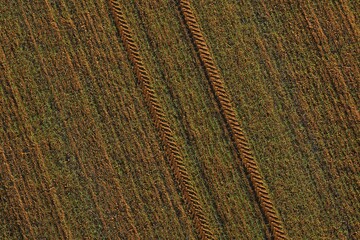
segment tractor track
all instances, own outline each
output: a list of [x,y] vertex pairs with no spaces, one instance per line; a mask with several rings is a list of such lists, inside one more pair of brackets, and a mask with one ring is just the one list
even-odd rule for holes
[[193,185],[189,174],[186,167],[178,145],[175,140],[172,130],[159,101],[154,89],[152,85],[152,81],[141,56],[139,48],[135,40],[131,29],[127,21],[119,2],[116,0],[110,0],[111,11],[112,11],[115,21],[117,27],[126,50],[132,63],[137,76],[142,86],[144,97],[149,109],[155,125],[163,142],[167,156],[169,156],[170,164],[174,175],[184,199],[189,208],[191,214],[196,228],[201,239],[215,239],[213,232],[210,226],[209,221],[205,214],[200,201],[197,191]]
[[216,65],[201,29],[197,21],[189,0],[179,0],[179,8],[185,24],[191,36],[193,44],[197,50],[207,76],[209,80],[225,121],[228,126],[231,135],[243,163],[250,177],[251,184],[255,190],[256,196],[259,201],[260,205],[265,217],[269,224],[274,239],[287,239],[284,227],[281,219],[275,208],[272,200],[271,200],[268,188],[261,173],[257,162],[254,157],[250,145],[240,124],[236,116],[235,110],[231,102],[231,99],[226,90],[223,79]]

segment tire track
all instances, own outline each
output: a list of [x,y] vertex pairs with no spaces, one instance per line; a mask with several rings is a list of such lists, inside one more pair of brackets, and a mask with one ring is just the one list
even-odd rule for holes
[[250,148],[250,145],[236,117],[235,111],[230,98],[225,88],[224,81],[219,72],[212,57],[204,36],[201,29],[191,8],[190,0],[180,0],[180,10],[192,39],[196,49],[198,50],[199,56],[217,99],[224,118],[228,126],[236,147],[239,153],[241,159],[250,176],[250,179],[265,216],[270,226],[270,228],[275,239],[287,239],[284,227],[280,217],[276,210],[274,205],[270,197],[269,191],[264,181],[258,165]]
[[115,0],[110,0],[111,9],[114,16],[117,27],[134,68],[137,76],[141,83],[145,99],[156,127],[158,130],[164,145],[166,153],[169,157],[172,170],[178,183],[185,201],[188,205],[191,213],[194,219],[195,226],[201,239],[215,239],[208,220],[202,208],[198,194],[191,181],[190,176],[183,162],[179,147],[174,138],[172,130],[165,116],[164,110],[162,108],[153,88],[151,79],[146,69],[138,46],[133,37],[133,34],[127,21],[119,2]]
[[[89,93],[96,96],[91,101],[96,102],[95,106],[101,117],[101,121],[108,123],[108,127],[111,132],[106,131],[101,133],[108,136],[108,134],[116,136],[116,141],[110,145],[116,146],[116,149],[111,150],[117,154],[121,152],[126,155],[129,153],[124,153],[126,149],[123,144],[123,139],[121,130],[114,127],[113,120],[119,118],[124,112],[125,106],[122,98],[114,98],[114,92],[121,92],[119,85],[115,88],[107,83],[99,81],[96,79],[95,75],[97,75],[99,70],[104,68],[104,66],[117,61],[115,55],[110,51],[106,51],[100,47],[105,45],[110,46],[110,42],[105,38],[102,38],[96,26],[96,22],[103,20],[100,16],[104,16],[104,13],[108,13],[108,4],[101,4],[96,6],[97,9],[101,9],[101,11],[94,15],[92,15],[88,12],[78,15],[76,24],[81,24],[80,18],[89,23],[91,35],[97,40],[92,46],[101,50],[101,56],[104,58],[99,58],[99,61],[93,62],[85,57],[86,55],[82,48],[79,48],[75,62],[79,63],[88,73],[88,78],[92,81],[82,85],[86,88],[86,84],[94,87],[94,93]],[[153,226],[154,222],[151,221],[148,214],[141,216],[140,211],[145,212],[146,199],[144,200],[142,194],[135,190],[133,197],[137,200],[131,201],[139,204],[131,205],[132,209],[137,209],[132,213],[137,226],[147,226],[141,229],[139,239],[145,231],[147,238],[155,239],[159,236],[150,231]],[[123,190],[125,188],[137,189],[136,177],[128,180],[131,185],[126,187],[122,186]],[[74,36],[76,40],[71,44],[74,46],[81,44],[81,37],[75,32]],[[66,21],[76,30],[75,22],[70,18]],[[123,168],[129,176],[133,174],[129,167],[127,166]],[[107,18],[108,24],[113,24],[112,18]],[[121,51],[121,46],[117,45],[115,52]],[[67,7],[63,0],[63,7],[68,11]],[[112,79],[111,76],[105,75],[104,78]],[[110,151],[109,153],[110,158],[114,157]],[[114,34],[116,40],[118,37],[117,33]],[[127,57],[127,53],[125,52],[124,57]],[[85,5],[88,4],[84,2],[81,4]],[[115,111],[120,114],[115,115]],[[145,159],[150,159],[143,155]],[[118,219],[114,219],[114,221],[119,221]],[[166,184],[164,180],[162,184]],[[137,221],[135,220],[141,219],[141,221]],[[176,192],[176,187],[173,183]]]
[[[196,149],[194,152],[194,148],[198,148],[193,140],[190,132],[189,119],[182,114],[187,114],[183,106],[181,106],[181,96],[178,95],[174,89],[176,86],[167,81],[164,81],[164,84],[168,90],[168,93],[170,96],[171,101],[174,105],[175,113],[180,121],[185,134],[186,144],[190,146],[195,146],[189,149],[191,155],[201,154]],[[141,27],[144,31],[145,40],[150,43],[150,48],[158,48],[157,44],[162,44],[166,45],[166,42],[157,42],[156,45],[154,39],[157,35],[152,33],[158,30],[155,28],[149,29],[150,26],[147,25],[146,22],[150,22],[157,18],[162,16],[154,16],[154,18],[149,18],[149,15],[143,15],[146,11],[141,4],[137,2],[134,7],[140,21]],[[206,191],[209,195],[208,199],[206,203],[217,211],[213,213],[216,219],[219,220],[218,225],[225,225],[224,219],[220,217],[219,213],[219,207],[215,203],[220,201],[217,201],[215,196],[208,184],[211,179],[205,174],[204,169],[202,169],[199,164],[198,169],[199,169],[198,176],[204,180],[203,183],[205,187]],[[168,66],[174,63],[169,59],[165,59],[158,51],[154,51],[153,55],[152,55],[156,65],[163,66],[159,70],[161,80],[162,79],[167,79],[172,72],[177,70]],[[223,235],[226,234],[219,231],[218,232],[219,239],[223,237],[228,238],[228,237]],[[176,14],[177,9],[174,9]],[[174,21],[178,21],[175,18]],[[223,201],[222,203],[226,205]],[[197,140],[201,141],[200,139]]]

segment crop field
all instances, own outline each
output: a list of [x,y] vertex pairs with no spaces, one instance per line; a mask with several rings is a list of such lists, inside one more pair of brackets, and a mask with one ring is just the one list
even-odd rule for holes
[[360,2],[352,0],[281,0],[277,1],[251,0],[198,1],[192,0],[42,0],[30,2],[18,0],[0,0],[0,239],[315,239],[360,239],[360,16]]

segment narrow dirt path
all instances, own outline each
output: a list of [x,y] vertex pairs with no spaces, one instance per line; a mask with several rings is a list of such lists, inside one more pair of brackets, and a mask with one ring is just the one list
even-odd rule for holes
[[239,153],[241,159],[250,176],[250,179],[266,219],[269,223],[274,239],[287,239],[284,227],[280,217],[275,208],[273,202],[270,197],[269,191],[264,180],[259,167],[250,148],[250,145],[237,119],[235,111],[225,87],[223,79],[218,69],[212,56],[201,29],[197,21],[189,0],[180,0],[180,10],[192,39],[199,56],[212,87],[216,98],[217,99],[224,118],[228,126],[236,147]]
[[118,1],[114,0],[110,0],[110,4],[115,20],[116,24],[122,39],[137,76],[142,86],[143,93],[155,125],[158,130],[164,145],[167,156],[169,156],[170,163],[176,179],[178,183],[184,199],[187,204],[194,219],[195,228],[196,228],[201,239],[215,239],[214,235],[207,218],[202,207],[197,191],[193,185],[189,174],[184,164],[184,161],[178,145],[175,140],[172,130],[152,85],[153,84],[140,54],[140,51],[138,46],[134,39],[132,32],[121,7]]

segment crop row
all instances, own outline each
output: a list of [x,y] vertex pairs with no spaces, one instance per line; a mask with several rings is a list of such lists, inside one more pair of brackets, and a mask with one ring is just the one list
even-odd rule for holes
[[195,226],[201,239],[213,239],[213,233],[210,227],[210,225],[201,205],[197,191],[193,185],[181,154],[180,149],[174,138],[172,130],[161,105],[152,86],[152,82],[141,56],[139,48],[134,39],[133,34],[120,5],[117,0],[110,1],[114,17],[123,42],[128,53],[130,59],[133,64],[136,74],[142,86],[143,93],[155,125],[158,130],[162,140],[174,174],[184,198],[189,207],[193,217],[194,217]]
[[254,188],[262,209],[271,229],[275,239],[286,239],[285,229],[281,220],[270,197],[269,191],[263,178],[258,165],[250,148],[250,145],[240,124],[237,119],[235,111],[230,98],[225,88],[224,82],[212,56],[201,29],[191,8],[191,3],[187,0],[180,0],[180,6],[181,12],[192,38],[194,44],[198,52],[201,61],[206,72],[207,76],[210,81],[213,91],[221,109],[224,118],[227,124],[241,159],[250,177],[251,183]]

